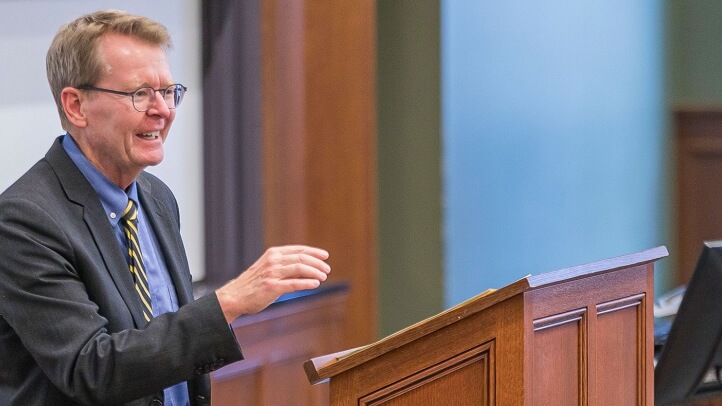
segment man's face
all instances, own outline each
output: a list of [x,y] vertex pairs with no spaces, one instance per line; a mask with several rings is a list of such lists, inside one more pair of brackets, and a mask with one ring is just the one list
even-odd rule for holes
[[[88,123],[73,135],[86,157],[112,181],[122,188],[127,187],[146,167],[159,164],[164,157],[163,146],[176,112],[168,108],[159,92],[147,111],[139,112],[134,108],[131,97],[95,91],[85,91],[87,95],[82,104]],[[109,74],[92,86],[126,92],[132,92],[141,87],[164,88],[174,83],[170,71],[165,51],[160,47],[125,36],[110,33],[101,40],[101,57],[107,65]]]

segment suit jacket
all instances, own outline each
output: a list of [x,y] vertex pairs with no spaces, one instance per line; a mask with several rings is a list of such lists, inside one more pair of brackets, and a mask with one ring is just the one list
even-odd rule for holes
[[160,316],[146,324],[142,316],[141,305],[124,257],[98,197],[89,183],[65,152],[58,138],[45,156],[0,196],[0,405],[50,405],[103,404],[149,405],[162,400],[162,389],[187,380],[192,404],[201,405],[210,403],[209,372],[243,357],[239,346],[223,315],[214,293],[193,301],[190,272],[181,238],[178,206],[170,189],[154,176],[144,172],[137,180],[140,200],[158,239],[181,306],[178,311]]

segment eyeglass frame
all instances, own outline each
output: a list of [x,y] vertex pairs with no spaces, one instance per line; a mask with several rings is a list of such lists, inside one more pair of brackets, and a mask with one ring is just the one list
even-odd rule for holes
[[[126,92],[120,91],[88,85],[82,85],[76,88],[82,90],[98,91],[113,94],[127,96],[131,96],[131,102],[135,110],[139,112],[144,112],[149,111],[150,105],[145,110],[141,110],[136,107],[135,100],[135,96],[137,92],[143,89],[149,89],[153,91],[153,95],[149,102],[150,103],[154,101],[157,93],[163,92],[163,96],[162,98],[164,102],[169,109],[175,109],[183,99],[184,94],[188,90],[186,86],[176,83],[177,84],[172,84],[164,88],[156,89],[149,86],[143,86],[131,92]],[[176,102],[174,107],[170,107],[166,101],[165,96],[169,88],[179,85],[183,92],[180,98],[180,101]]]

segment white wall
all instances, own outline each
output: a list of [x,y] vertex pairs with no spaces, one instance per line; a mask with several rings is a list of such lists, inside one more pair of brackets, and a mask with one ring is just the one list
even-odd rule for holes
[[194,279],[199,280],[205,274],[203,266],[202,132],[201,65],[201,41],[200,0],[158,0],[152,1],[130,0],[121,2],[104,0],[87,1],[75,0],[1,0],[0,5],[0,143],[3,147],[0,153],[0,190],[3,190],[45,154],[55,137],[63,133],[45,74],[45,54],[54,34],[61,25],[83,14],[100,9],[115,8],[146,16],[164,24],[173,36],[174,48],[168,56],[175,79],[188,87],[189,91],[178,113],[166,145],[166,158],[162,164],[149,170],[167,182],[176,194],[182,214],[182,231]]

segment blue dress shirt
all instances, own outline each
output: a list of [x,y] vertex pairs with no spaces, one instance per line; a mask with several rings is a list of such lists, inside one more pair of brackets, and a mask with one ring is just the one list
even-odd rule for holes
[[[65,134],[62,140],[62,145],[67,153],[89,182],[98,195],[108,219],[114,230],[122,250],[129,262],[126,238],[119,221],[129,199],[133,199],[137,203],[138,211],[138,224],[140,244],[144,264],[148,279],[154,317],[178,310],[178,303],[175,288],[164,261],[156,235],[150,225],[138,198],[137,186],[135,180],[125,192],[112,182],[94,166],[87,159],[69,134]],[[174,406],[184,406],[189,405],[189,400],[186,381],[164,390],[165,405]]]

